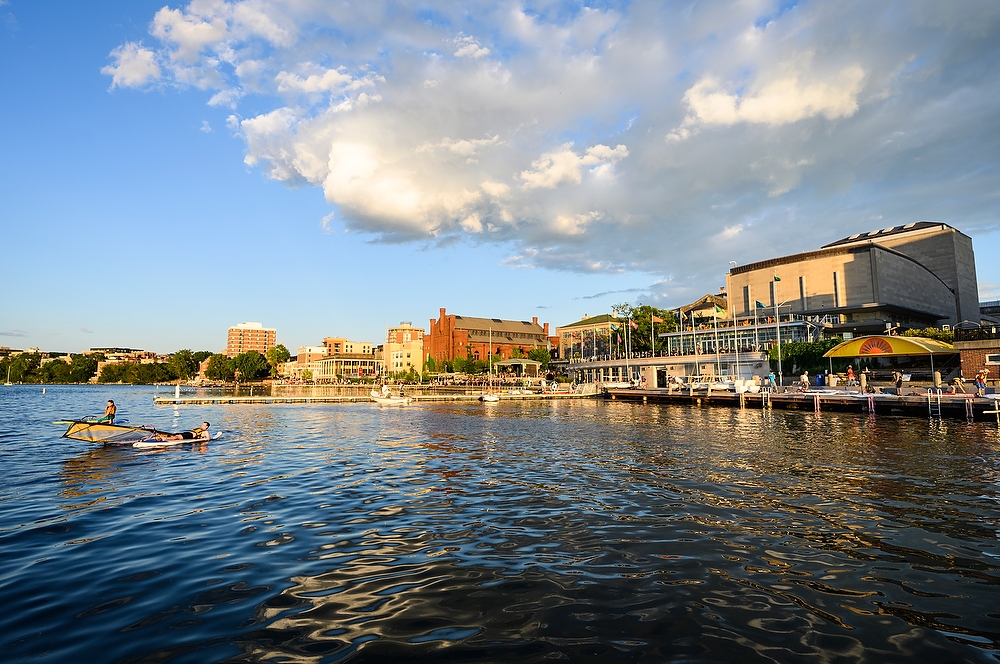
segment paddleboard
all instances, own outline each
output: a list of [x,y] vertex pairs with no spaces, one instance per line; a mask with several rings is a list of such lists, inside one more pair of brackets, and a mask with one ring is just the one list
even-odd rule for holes
[[207,442],[210,440],[217,440],[222,436],[222,432],[218,431],[209,439],[186,439],[178,440],[156,441],[141,441],[133,443],[132,447],[139,448],[153,448]]

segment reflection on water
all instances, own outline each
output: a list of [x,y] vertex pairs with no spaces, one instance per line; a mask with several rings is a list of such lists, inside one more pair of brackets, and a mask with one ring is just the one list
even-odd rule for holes
[[[156,410],[140,388],[123,388],[116,400],[146,422],[209,420],[226,434],[220,441],[155,450],[93,446],[57,438],[60,432],[0,429],[0,447],[7,472],[0,487],[0,544],[7,560],[0,581],[7,611],[0,617],[0,646],[16,660],[337,661],[350,659],[700,661],[995,661],[1000,648],[1000,439],[986,425],[792,412],[747,411],[595,402],[474,404],[424,404],[408,409],[380,409],[367,404],[292,406],[214,406]],[[65,388],[44,403],[19,394],[2,401],[10,416],[30,411],[50,420],[106,397],[90,388]]]

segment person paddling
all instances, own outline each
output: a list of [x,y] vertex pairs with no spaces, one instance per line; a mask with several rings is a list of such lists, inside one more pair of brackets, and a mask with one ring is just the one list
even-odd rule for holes
[[208,431],[210,426],[209,422],[203,422],[201,427],[197,427],[188,431],[177,433],[159,433],[147,439],[148,441],[155,442],[175,441],[184,440],[209,440],[211,437]]

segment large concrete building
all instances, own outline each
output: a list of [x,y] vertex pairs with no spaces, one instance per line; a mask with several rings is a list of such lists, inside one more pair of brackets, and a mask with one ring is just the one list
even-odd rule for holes
[[424,357],[431,357],[438,363],[450,361],[458,357],[468,357],[484,360],[488,358],[491,338],[493,354],[503,359],[510,359],[515,348],[525,355],[537,347],[548,349],[549,343],[548,333],[549,323],[539,325],[537,317],[533,317],[531,322],[461,316],[447,313],[445,308],[441,308],[439,320],[430,319],[430,332],[424,336]]
[[254,350],[264,355],[267,350],[277,345],[275,329],[265,328],[258,322],[243,322],[228,329],[226,355],[230,357],[234,357],[242,353]]
[[888,326],[904,329],[979,320],[978,290],[972,239],[943,222],[916,222],[905,225],[856,234],[826,245],[815,251],[761,261],[733,268],[727,276],[730,318],[751,318],[760,310],[774,311],[776,306],[784,313],[820,316],[833,321],[830,332],[864,334],[884,332]]

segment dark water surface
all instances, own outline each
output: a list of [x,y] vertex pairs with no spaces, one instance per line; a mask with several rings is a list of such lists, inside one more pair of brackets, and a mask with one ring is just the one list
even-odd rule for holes
[[[9,661],[475,661],[894,662],[998,662],[1000,637],[1000,445],[995,425],[791,412],[746,411],[596,402],[416,405],[402,410],[364,404],[152,407],[153,388],[58,387],[0,386],[0,660]],[[208,444],[149,451],[64,440],[52,420],[100,412],[107,397],[117,399],[120,417],[166,429],[187,428],[207,419],[226,435]]]

